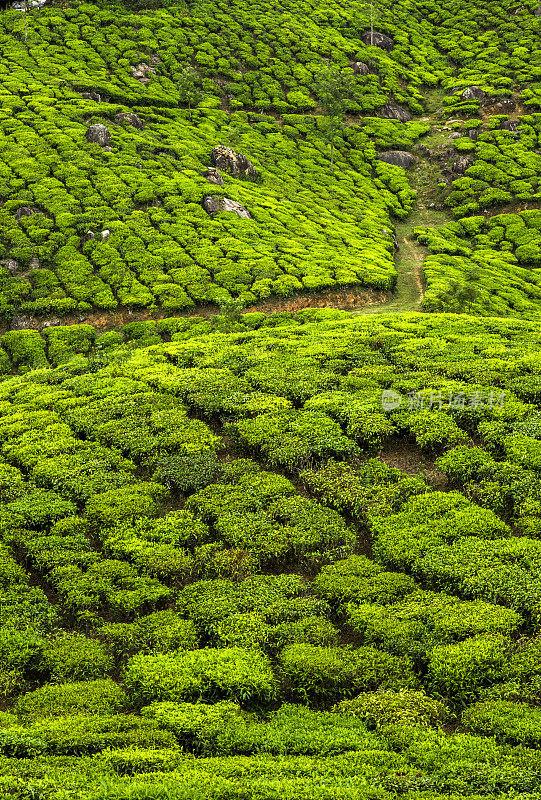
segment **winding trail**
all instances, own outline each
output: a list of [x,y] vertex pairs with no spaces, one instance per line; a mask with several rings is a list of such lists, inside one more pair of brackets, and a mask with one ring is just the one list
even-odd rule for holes
[[363,306],[353,310],[355,314],[391,313],[408,313],[422,310],[421,302],[424,295],[424,288],[422,266],[427,250],[416,242],[412,233],[413,226],[409,223],[395,224],[397,242],[399,247],[395,260],[397,272],[397,283],[394,293],[391,298],[379,303]]
[[373,304],[354,309],[354,313],[359,314],[419,312],[423,310],[422,305],[425,289],[423,270],[423,263],[428,250],[417,242],[414,235],[414,227],[438,227],[449,222],[452,218],[442,202],[443,198],[440,169],[443,165],[427,155],[434,148],[436,152],[450,149],[452,140],[450,128],[442,120],[424,116],[421,121],[430,123],[432,130],[413,146],[416,157],[416,165],[408,175],[411,187],[417,191],[416,201],[406,220],[395,223],[395,230],[398,249],[395,258],[397,277],[396,287],[392,297]]

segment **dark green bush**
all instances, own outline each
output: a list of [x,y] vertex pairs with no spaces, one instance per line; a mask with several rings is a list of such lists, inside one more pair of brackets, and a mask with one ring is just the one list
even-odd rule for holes
[[324,647],[305,644],[293,644],[283,649],[279,656],[280,669],[286,690],[299,699],[337,699],[341,697],[347,697],[362,691],[401,686],[415,686],[416,682],[409,659],[396,657],[370,647],[363,647],[353,650],[335,647]]

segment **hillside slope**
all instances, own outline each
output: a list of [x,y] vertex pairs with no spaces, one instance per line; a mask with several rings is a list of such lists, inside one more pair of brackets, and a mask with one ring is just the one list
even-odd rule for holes
[[[182,313],[202,304],[254,306],[268,297],[356,284],[391,290],[397,281],[393,255],[393,218],[404,218],[416,200],[403,169],[377,160],[378,150],[408,150],[430,128],[425,115],[439,92],[439,119],[459,114],[469,118],[519,107],[524,113],[519,123],[520,149],[513,130],[489,133],[463,126],[477,141],[458,139],[460,151],[477,147],[477,160],[451,188],[441,174],[437,202],[448,199],[461,215],[502,202],[537,201],[541,157],[533,152],[541,125],[539,114],[541,65],[539,22],[532,5],[498,4],[489,13],[447,2],[411,7],[405,2],[378,10],[377,26],[391,37],[389,49],[365,44],[368,12],[344,3],[322,9],[316,4],[267,6],[248,2],[221,7],[206,2],[152,10],[99,7],[84,3],[68,8],[46,7],[29,15],[27,40],[22,13],[10,11],[1,14],[0,208],[1,313],[8,324],[13,315],[40,319],[128,308]],[[313,85],[328,61],[350,75],[352,63],[367,64],[368,74],[355,74],[348,104],[348,123],[336,137],[336,165],[331,174],[324,122]],[[224,186],[211,185],[204,175],[217,144],[246,154],[260,175],[256,183],[223,171]],[[241,202],[251,219],[224,210],[209,216],[202,202],[208,196]],[[199,108],[187,110],[180,87],[187,68],[195,69]],[[105,124],[111,136],[100,144],[86,140],[94,124]],[[482,93],[479,97],[457,92],[474,83]],[[429,163],[426,170],[436,176],[444,164]],[[486,175],[488,160],[497,160],[494,174]],[[491,116],[490,130],[507,117]],[[443,158],[452,166],[453,144]],[[537,260],[520,257],[528,270]],[[494,270],[509,269],[496,260]],[[398,115],[407,122],[384,118]]]
[[[541,8],[534,3],[395,2],[376,6],[379,47],[366,44],[369,7],[339,2],[162,5],[161,0],[134,0],[133,6],[51,5],[27,15],[0,11],[0,314],[0,798],[30,800],[538,800],[541,774],[541,340],[539,328],[541,72]],[[329,63],[353,79],[345,121],[335,139],[334,166],[315,80]],[[390,149],[414,156],[408,172],[377,157]],[[367,304],[351,313],[335,308],[302,308],[358,299]],[[179,90],[195,69],[196,108]]]

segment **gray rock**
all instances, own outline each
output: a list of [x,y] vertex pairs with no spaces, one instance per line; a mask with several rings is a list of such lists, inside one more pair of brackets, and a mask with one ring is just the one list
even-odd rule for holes
[[254,179],[258,177],[258,173],[252,164],[242,153],[238,153],[231,149],[222,145],[218,145],[211,151],[211,159],[213,166],[228,173],[234,177],[244,177]]
[[101,237],[102,241],[106,241],[110,238],[111,234],[110,230],[108,229],[104,229],[101,233]]
[[57,318],[51,318],[44,321],[41,327],[43,329],[53,327],[60,325],[61,325],[61,321],[60,318],[56,317]]
[[204,197],[202,203],[203,207],[208,214],[213,215],[222,211],[231,212],[244,219],[250,219],[251,215],[246,208],[236,201],[232,200],[228,198],[214,195],[209,195]]
[[479,86],[469,86],[465,88],[457,87],[452,89],[450,93],[453,95],[459,94],[464,101],[472,101],[477,100],[483,105],[487,100],[487,95]]
[[13,259],[7,259],[3,260],[0,260],[0,267],[6,268],[12,275],[16,274],[19,268],[19,265],[17,261]]
[[388,36],[375,30],[372,35],[371,30],[361,34],[361,40],[367,45],[372,45],[390,52],[394,47],[394,40]]
[[507,114],[512,112],[516,109],[516,105],[515,101],[511,98],[503,98],[495,103],[494,108],[498,113]]
[[539,17],[541,17],[541,5],[537,6],[534,11],[534,16]]
[[[146,62],[142,62],[132,67],[131,68],[132,77],[138,80],[142,83],[145,84],[149,83],[150,79],[149,76],[157,74],[153,64],[147,64]],[[151,59],[151,62],[158,63],[159,59]]]
[[437,151],[436,156],[436,160],[444,162],[450,158],[454,158],[456,155],[456,151],[454,147],[449,147],[442,150]]
[[477,128],[473,128],[466,130],[465,134],[475,142],[478,138],[480,133],[480,129],[476,127]]
[[14,213],[14,217],[17,222],[22,218],[31,216],[34,214],[39,213],[39,209],[34,207],[26,206],[22,206]]
[[223,185],[224,181],[222,176],[219,170],[213,167],[209,167],[204,173],[204,177],[206,177],[209,182],[216,185]]
[[370,73],[370,69],[366,63],[358,61],[354,62],[351,62],[349,66],[352,68],[354,73],[361,75],[366,75]]
[[85,134],[87,141],[98,144],[104,148],[111,141],[111,134],[107,127],[102,122],[89,127]]
[[15,315],[12,319],[10,325],[10,330],[22,330],[31,328],[33,325],[32,317]]
[[99,93],[92,91],[88,92],[84,92],[80,94],[83,99],[91,100],[97,102],[101,102],[101,96]]
[[414,156],[410,153],[406,151],[391,150],[379,153],[377,157],[380,161],[393,165],[401,167],[406,170],[412,167],[415,162]]
[[130,125],[139,130],[144,129],[144,123],[137,114],[130,112],[121,112],[116,114],[114,118],[115,123],[120,124],[124,122]]
[[412,115],[409,110],[392,102],[388,102],[381,110],[379,113],[383,118],[392,119],[402,122],[407,122],[412,120]]
[[95,239],[95,234],[93,231],[89,230],[81,237],[81,245],[85,244],[87,242]]
[[499,126],[501,130],[506,130],[512,132],[517,132],[520,124],[519,120],[507,120],[501,122]]
[[473,163],[473,159],[465,155],[461,155],[454,162],[452,166],[452,171],[456,174],[463,175],[469,167],[471,167]]

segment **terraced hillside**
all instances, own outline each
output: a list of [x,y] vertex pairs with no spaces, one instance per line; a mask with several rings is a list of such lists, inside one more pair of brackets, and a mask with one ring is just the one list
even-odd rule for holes
[[[14,11],[1,14],[0,209],[1,312],[7,323],[15,316],[58,317],[121,309],[184,312],[204,304],[253,306],[269,298],[357,284],[387,290],[396,286],[392,220],[406,216],[416,200],[403,169],[377,159],[382,151],[415,149],[430,127],[428,113],[438,112],[440,123],[452,114],[465,116],[464,136],[448,143],[444,161],[475,150],[474,161],[458,181],[442,174],[438,202],[448,202],[459,217],[502,203],[537,203],[541,156],[535,153],[541,124],[539,22],[532,6],[505,2],[490,9],[464,8],[458,3],[398,4],[377,10],[377,23],[388,35],[378,47],[365,36],[369,9],[352,4],[264,4],[245,2],[226,6],[203,2],[188,6],[115,8],[80,3],[68,8],[47,6],[29,15],[26,39],[24,15]],[[342,76],[338,92],[345,123],[335,128],[335,167],[330,169],[329,127],[321,78],[329,69]],[[242,152],[254,166],[254,173],[222,168],[223,186],[210,183],[205,173],[219,144]],[[492,257],[498,275],[515,270],[516,261]],[[248,214],[221,211],[224,196],[242,205]],[[534,272],[537,261],[522,252],[517,260]],[[429,163],[426,169],[434,177],[445,164]],[[437,279],[428,271],[429,285],[440,298]]]
[[534,3],[377,2],[372,44],[369,5],[342,2],[166,4],[160,0],[134,0],[128,5],[52,4],[28,12],[0,11],[0,648],[0,798],[32,800],[538,800],[541,777],[541,336],[539,331],[541,247],[541,8]]

